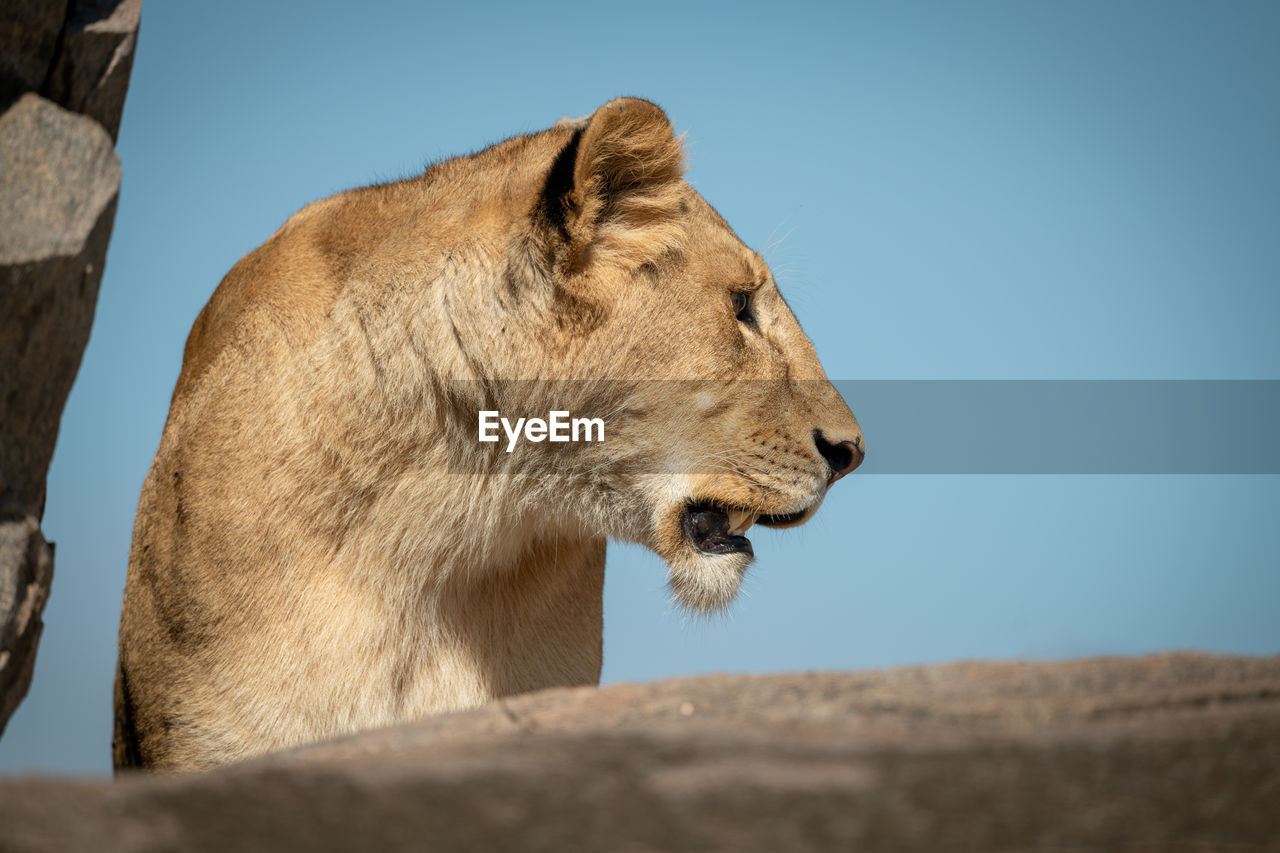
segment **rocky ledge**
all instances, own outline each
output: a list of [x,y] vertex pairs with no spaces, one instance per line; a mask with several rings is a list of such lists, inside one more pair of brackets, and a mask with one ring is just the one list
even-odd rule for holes
[[93,319],[121,182],[121,164],[114,148],[133,60],[141,0],[5,0],[0,5],[0,734],[29,687],[53,572],[54,551],[41,530],[47,475],[64,405],[81,362]]
[[129,776],[113,782],[21,778],[0,782],[0,848],[7,850],[421,849],[494,851],[661,850],[806,851],[1072,850],[1192,851],[1280,849],[1280,659],[1173,654],[1132,659],[1099,659],[1047,664],[965,663],[864,672],[705,677],[596,689],[552,690],[509,699],[479,709],[293,750],[202,774]]

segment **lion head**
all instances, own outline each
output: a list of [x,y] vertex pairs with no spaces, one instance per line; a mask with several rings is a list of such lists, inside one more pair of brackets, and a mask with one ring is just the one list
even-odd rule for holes
[[828,379],[764,260],[742,242],[719,214],[682,178],[683,149],[663,111],[648,101],[625,98],[608,103],[590,116],[505,145],[544,144],[554,156],[529,189],[508,206],[519,211],[488,239],[506,250],[482,290],[453,295],[452,315],[458,346],[466,352],[467,376],[484,378],[484,401],[464,409],[474,429],[475,405],[525,413],[561,409],[604,418],[606,440],[596,445],[534,445],[508,457],[495,449],[491,468],[543,484],[539,494],[550,503],[545,523],[641,543],[659,554],[670,567],[670,584],[679,601],[697,611],[715,610],[731,601],[754,554],[747,533],[754,523],[780,528],[802,524],[814,514],[830,486],[860,465],[866,448],[858,422]]

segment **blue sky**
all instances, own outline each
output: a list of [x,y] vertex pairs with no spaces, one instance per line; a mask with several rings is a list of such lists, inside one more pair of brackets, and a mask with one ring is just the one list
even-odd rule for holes
[[[833,379],[1280,379],[1280,6],[1269,2],[1015,2],[965,3],[607,4],[147,3],[119,145],[125,178],[93,335],[66,411],[49,483],[45,530],[58,543],[56,573],[33,688],[0,742],[0,771],[108,772],[116,628],[136,496],[158,440],[190,322],[229,267],[305,203],[349,187],[418,173],[426,163],[581,114],[622,93],[658,101],[688,138],[689,179],[768,260]],[[1256,654],[1280,652],[1280,484],[1275,476],[852,476],[839,484],[814,522],[796,531],[760,533],[744,596],[725,617],[692,620],[668,604],[660,561],[636,546],[611,546],[606,593],[605,682],[704,672],[872,667],[967,658],[1049,658],[1190,648]]]

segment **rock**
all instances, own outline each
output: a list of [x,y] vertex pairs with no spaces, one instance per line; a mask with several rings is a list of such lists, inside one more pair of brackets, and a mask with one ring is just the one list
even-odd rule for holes
[[44,0],[6,0],[0,7],[0,110],[4,109],[23,92],[40,90],[52,65],[67,9],[66,3]]
[[708,677],[593,689],[555,690],[508,699],[480,709],[289,751],[206,773],[123,777],[114,783],[23,779],[0,782],[0,818],[9,850],[264,849],[618,850],[859,851],[1273,849],[1280,845],[1280,659],[1168,655],[1048,664],[954,664],[872,672]]
[[56,438],[62,408],[75,377],[90,330],[121,176],[120,166],[109,136],[95,121],[66,111],[34,93],[22,96],[0,119],[0,318],[0,452],[0,498],[42,515],[46,474]]
[[66,25],[62,47],[44,89],[45,96],[66,108],[94,119],[106,129],[114,142],[117,136],[132,65],[140,14],[141,0],[78,0]]
[[41,618],[52,577],[53,552],[42,536],[37,518],[24,513],[11,512],[0,514],[0,614],[8,614],[9,618],[0,624],[0,736],[8,719],[26,693],[30,683],[36,648],[43,626]]
[[[20,518],[23,531],[43,515],[46,477],[62,411],[89,336],[120,184],[120,165],[113,149],[130,74],[141,0],[7,0],[0,9],[0,440],[0,519]],[[0,734],[30,680],[40,625],[39,617],[52,573],[52,553],[37,528],[22,534],[42,556],[34,564],[24,546],[0,549],[0,583],[24,585],[28,576],[36,586],[21,597],[0,597],[0,638],[16,644],[0,646]]]
[[0,519],[20,518],[22,526],[37,525],[20,537],[45,555],[33,562],[26,546],[0,548],[0,583],[23,586],[32,581],[43,588],[12,596],[0,592],[0,702],[0,733],[28,688],[40,629],[40,615],[52,575],[52,555],[37,528],[45,500],[45,482],[63,409],[89,336],[120,180],[120,166],[107,133],[93,120],[68,112],[34,93],[21,96],[0,118]]

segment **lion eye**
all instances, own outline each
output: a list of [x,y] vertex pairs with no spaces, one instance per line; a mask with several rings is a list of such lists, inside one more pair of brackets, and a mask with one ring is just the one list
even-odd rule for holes
[[751,312],[751,306],[750,293],[745,291],[732,293],[732,303],[736,318],[740,322],[748,324],[754,324],[754,318]]

